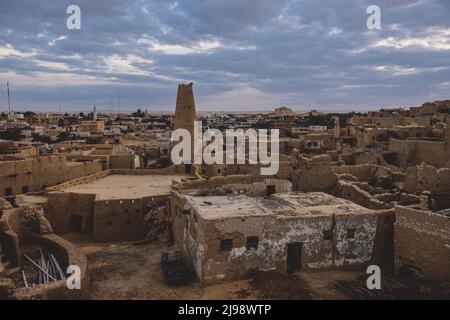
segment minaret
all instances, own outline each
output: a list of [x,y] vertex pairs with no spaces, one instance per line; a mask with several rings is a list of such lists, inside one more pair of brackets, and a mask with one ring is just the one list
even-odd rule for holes
[[178,89],[175,114],[174,121],[174,129],[183,128],[189,130],[193,137],[194,129],[194,122],[197,120],[196,115],[195,102],[193,92],[193,82],[188,84],[179,84]]
[[334,120],[334,137],[337,139],[341,138],[340,137],[340,121],[339,117],[335,116],[333,120]]
[[94,105],[92,113],[93,117],[93,121],[97,121],[97,110],[95,105]]
[[174,130],[182,128],[188,130],[191,135],[191,158],[193,162],[194,148],[194,124],[197,119],[196,114],[195,102],[194,98],[193,89],[193,84],[192,82],[188,84],[179,84],[178,89],[175,114],[174,121]]

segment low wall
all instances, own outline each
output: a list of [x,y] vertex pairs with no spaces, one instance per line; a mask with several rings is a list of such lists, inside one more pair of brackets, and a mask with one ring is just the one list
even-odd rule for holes
[[77,246],[62,238],[54,234],[47,235],[36,235],[29,237],[29,242],[46,248],[51,251],[62,265],[76,265],[80,268],[81,274],[81,290],[71,290],[67,288],[66,280],[60,280],[32,287],[24,287],[15,289],[14,295],[17,299],[24,300],[38,299],[53,300],[76,299],[86,299],[88,296],[90,281],[88,271],[88,264],[86,256],[83,254]]

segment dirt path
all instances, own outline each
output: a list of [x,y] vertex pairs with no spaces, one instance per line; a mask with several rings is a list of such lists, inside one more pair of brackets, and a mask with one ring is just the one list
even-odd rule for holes
[[82,238],[78,235],[64,235],[67,239],[79,245],[88,258],[91,282],[89,294],[89,299],[118,299],[122,300],[135,299],[143,300],[152,299],[250,299],[346,299],[345,295],[333,288],[338,280],[354,280],[361,272],[324,271],[320,272],[302,272],[296,275],[290,276],[286,274],[272,272],[258,273],[251,279],[234,281],[221,282],[211,285],[203,285],[197,280],[185,285],[173,287],[165,284],[160,265],[161,253],[175,249],[165,244],[152,244],[134,245],[130,243],[91,243],[89,238]]

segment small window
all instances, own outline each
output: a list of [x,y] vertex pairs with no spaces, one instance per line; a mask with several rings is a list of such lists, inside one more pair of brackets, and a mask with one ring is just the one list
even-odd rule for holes
[[267,185],[266,188],[266,192],[267,196],[271,196],[271,195],[276,193],[276,186],[274,185]]
[[126,221],[126,225],[129,226],[130,226],[132,221],[131,222],[131,218],[127,218]]
[[347,239],[354,239],[355,237],[355,229],[348,229],[347,232]]
[[9,196],[12,195],[12,188],[8,187],[10,188],[5,188],[5,196]]
[[324,240],[331,240],[332,236],[332,234],[331,230],[324,230],[323,232],[323,236]]
[[112,226],[112,221],[110,220],[107,221],[107,225],[108,227]]
[[232,249],[233,245],[233,240],[231,239],[220,240],[220,250],[221,252],[230,251]]
[[28,186],[23,186],[22,189],[22,193],[25,194],[29,192],[29,190]]
[[257,250],[258,248],[259,238],[256,236],[249,236],[251,237],[247,237],[246,249],[249,250]]

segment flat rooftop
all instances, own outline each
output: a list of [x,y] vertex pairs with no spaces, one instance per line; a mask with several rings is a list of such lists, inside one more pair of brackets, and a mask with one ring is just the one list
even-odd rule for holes
[[167,195],[170,193],[173,179],[178,182],[186,175],[124,175],[112,174],[92,182],[69,187],[63,190],[65,192],[69,192],[87,194],[96,194],[96,200],[130,199],[137,199],[145,197]]
[[250,216],[265,216],[269,215],[286,216],[302,216],[306,217],[319,216],[326,216],[334,214],[361,214],[374,212],[350,201],[319,192],[304,193],[296,192],[275,194],[269,197],[251,197],[246,195],[238,194],[219,196],[186,196],[186,200],[194,211],[201,217],[206,220],[211,220],[227,218]]

